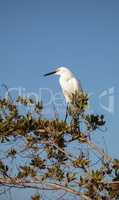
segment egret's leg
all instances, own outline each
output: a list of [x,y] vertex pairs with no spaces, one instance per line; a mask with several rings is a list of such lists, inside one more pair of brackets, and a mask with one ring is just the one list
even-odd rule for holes
[[68,106],[67,104],[66,111],[64,123],[65,121],[65,124],[68,116]]

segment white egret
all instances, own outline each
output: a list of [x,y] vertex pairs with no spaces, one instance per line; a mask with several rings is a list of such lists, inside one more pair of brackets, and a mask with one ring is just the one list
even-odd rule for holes
[[64,67],[60,67],[58,68],[54,71],[46,74],[43,76],[47,76],[50,75],[55,74],[60,76],[59,81],[60,85],[66,101],[67,105],[70,105],[72,101],[71,99],[71,95],[76,93],[77,91],[77,93],[82,92],[82,90],[80,82],[75,76],[68,68]]

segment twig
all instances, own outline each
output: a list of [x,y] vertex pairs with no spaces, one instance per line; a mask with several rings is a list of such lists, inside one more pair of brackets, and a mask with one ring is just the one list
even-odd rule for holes
[[86,141],[88,142],[86,142],[90,148],[94,149],[96,152],[100,154],[105,161],[110,161],[108,162],[112,161],[112,158],[106,154],[105,153],[103,150],[89,140]]

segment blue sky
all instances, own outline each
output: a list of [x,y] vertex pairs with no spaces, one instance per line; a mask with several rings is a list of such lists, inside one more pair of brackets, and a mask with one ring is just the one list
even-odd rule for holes
[[[26,92],[33,92],[38,93],[39,88],[49,88],[54,92],[52,93],[60,92],[60,89],[57,77],[47,78],[47,79],[42,76],[43,74],[52,70],[57,66],[68,66],[76,75],[81,80],[83,88],[88,92],[92,94],[91,101],[91,108],[96,113],[104,113],[106,118],[108,131],[105,133],[101,133],[105,138],[107,144],[108,152],[114,157],[118,156],[119,151],[118,147],[119,135],[118,131],[119,109],[118,100],[119,102],[119,78],[118,80],[119,69],[119,1],[105,0],[69,0],[61,1],[53,0],[49,1],[43,0],[9,0],[1,0],[0,3],[0,84],[5,83],[10,87],[24,87]],[[99,104],[99,96],[105,91],[109,92],[111,87],[113,90],[114,112],[107,111]],[[108,101],[109,97],[104,95],[101,100],[105,106]]]

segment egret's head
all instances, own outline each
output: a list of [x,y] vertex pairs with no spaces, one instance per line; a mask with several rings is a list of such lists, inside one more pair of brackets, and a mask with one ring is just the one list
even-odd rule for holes
[[64,67],[60,67],[56,69],[56,75],[60,75],[61,76],[65,74],[71,73],[71,72],[68,68]]
[[68,68],[64,67],[60,67],[58,68],[54,71],[46,74],[43,76],[49,76],[47,75],[55,74],[61,76],[72,76],[72,73]]

